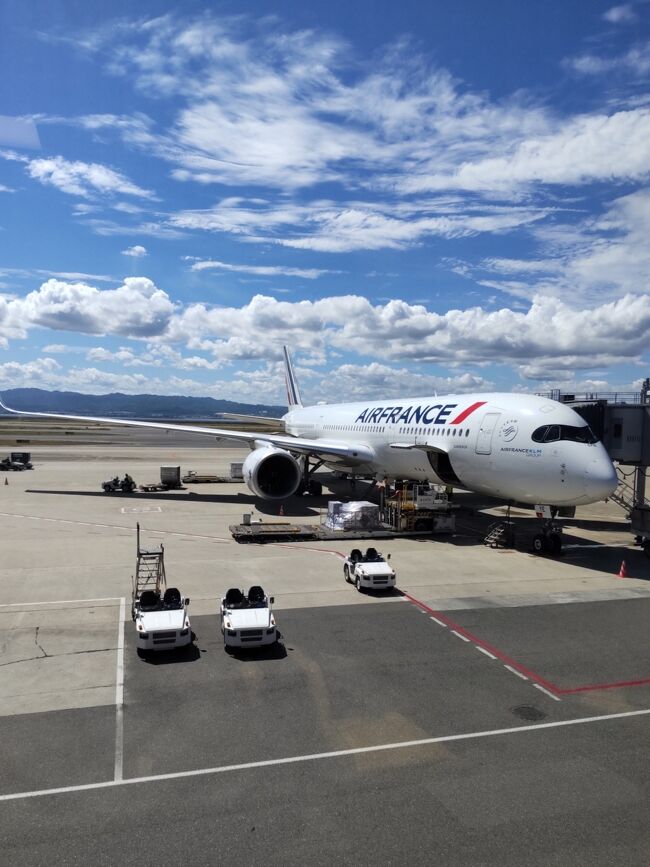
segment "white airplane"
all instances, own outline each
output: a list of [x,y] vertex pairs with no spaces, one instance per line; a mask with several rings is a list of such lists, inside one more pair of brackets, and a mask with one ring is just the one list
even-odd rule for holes
[[284,426],[285,434],[237,431],[187,425],[14,410],[0,403],[5,410],[19,415],[49,417],[183,431],[209,437],[245,442],[252,448],[243,465],[243,476],[250,490],[261,499],[280,500],[300,492],[321,493],[321,486],[311,475],[322,465],[343,472],[374,479],[428,481],[459,487],[512,502],[560,507],[582,505],[605,499],[617,488],[616,471],[605,449],[576,411],[558,402],[531,395],[500,393],[447,395],[310,406],[304,407],[287,347],[283,347],[289,412],[274,421]]

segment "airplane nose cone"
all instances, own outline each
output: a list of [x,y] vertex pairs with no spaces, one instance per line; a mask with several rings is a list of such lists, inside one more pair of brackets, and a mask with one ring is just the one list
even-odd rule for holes
[[585,470],[584,481],[586,493],[592,503],[603,500],[610,496],[615,490],[618,484],[618,478],[614,466],[609,458],[604,456],[595,459],[588,463]]

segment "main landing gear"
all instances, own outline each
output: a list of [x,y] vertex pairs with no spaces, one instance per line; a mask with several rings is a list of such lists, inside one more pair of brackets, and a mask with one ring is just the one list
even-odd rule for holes
[[549,554],[552,556],[560,556],[562,552],[562,527],[554,520],[558,509],[548,506],[536,506],[537,516],[543,518],[541,532],[535,535],[532,541],[532,548],[534,553],[539,554]]
[[305,456],[302,461],[302,482],[296,494],[307,494],[313,496],[322,496],[322,484],[316,480],[312,478],[313,473],[321,467],[324,463],[322,460],[318,461],[312,466],[310,466],[309,456]]

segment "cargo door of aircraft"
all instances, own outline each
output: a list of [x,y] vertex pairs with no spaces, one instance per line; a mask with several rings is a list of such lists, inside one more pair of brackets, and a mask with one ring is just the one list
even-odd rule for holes
[[491,454],[492,435],[497,421],[500,417],[500,413],[487,413],[482,420],[477,439],[476,450],[476,454]]

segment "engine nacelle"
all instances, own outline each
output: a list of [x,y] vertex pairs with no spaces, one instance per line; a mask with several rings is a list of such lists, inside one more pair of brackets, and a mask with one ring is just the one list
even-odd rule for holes
[[282,449],[261,447],[252,451],[244,461],[242,470],[244,479],[248,487],[256,495],[267,500],[283,499],[296,493],[302,482],[302,472],[298,461],[288,452]]

